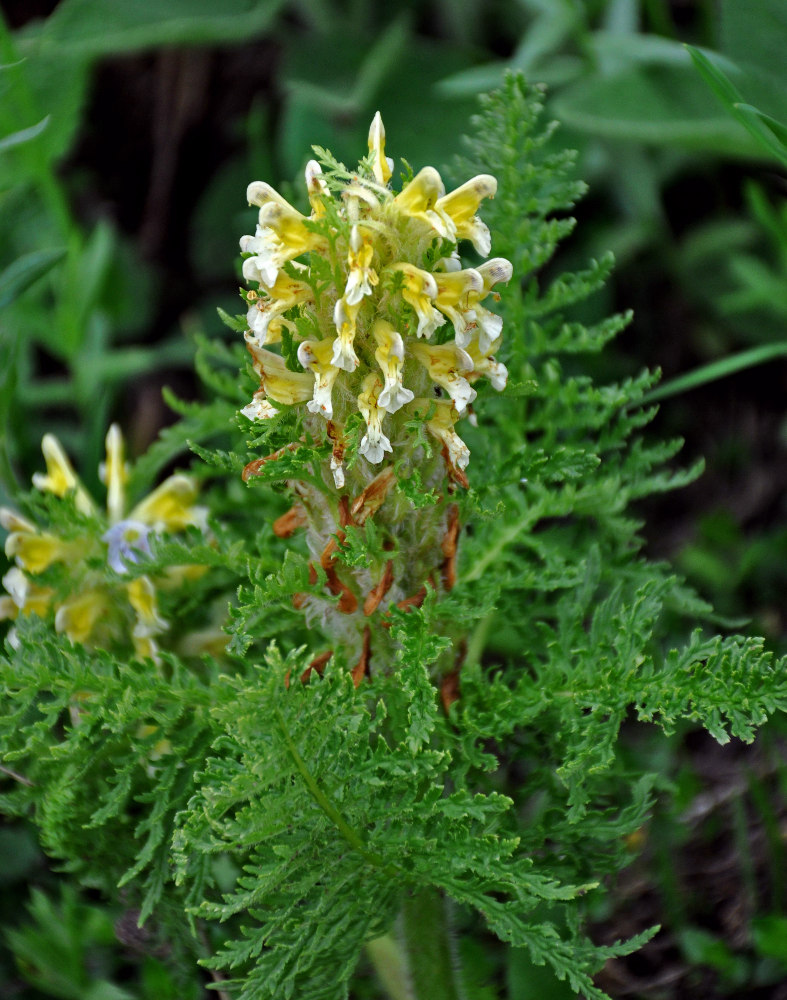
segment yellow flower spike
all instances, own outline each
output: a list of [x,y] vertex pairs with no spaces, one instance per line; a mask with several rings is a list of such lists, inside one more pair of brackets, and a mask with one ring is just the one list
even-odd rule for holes
[[467,373],[473,371],[473,362],[468,353],[452,342],[440,345],[414,343],[410,345],[410,349],[420,363],[426,367],[432,380],[449,394],[458,413],[463,413],[468,405],[476,398],[476,393],[462,373]]
[[83,514],[90,516],[96,513],[93,503],[78,479],[59,441],[51,434],[46,434],[42,440],[42,449],[47,469],[46,473],[34,473],[32,479],[34,487],[46,492],[50,492],[61,498],[73,490],[76,508]]
[[499,346],[502,338],[490,343],[488,350],[482,350],[477,340],[473,340],[467,345],[466,350],[472,361],[472,371],[467,378],[486,377],[497,391],[502,391],[506,386],[508,375],[506,367],[491,356]]
[[459,470],[464,470],[469,463],[470,453],[469,449],[465,443],[454,430],[454,425],[460,416],[453,404],[447,401],[441,400],[425,400],[416,400],[424,409],[434,405],[436,408],[433,417],[426,422],[427,429],[445,445],[449,464]]
[[106,593],[97,589],[91,589],[69,597],[58,607],[55,617],[55,627],[57,632],[66,634],[69,639],[73,642],[85,643],[90,637],[98,621],[106,615],[109,609],[109,601]]
[[34,574],[42,573],[53,563],[58,561],[67,562],[85,549],[78,543],[68,543],[48,533],[38,532],[17,531],[8,535],[5,544],[5,553],[10,558],[14,558],[18,566]]
[[293,278],[281,271],[277,274],[273,284],[265,293],[252,301],[247,313],[247,323],[256,340],[259,345],[278,343],[281,339],[282,322],[280,318],[287,311],[297,305],[313,301],[312,288],[306,283]]
[[307,373],[293,372],[288,369],[282,357],[256,345],[256,343],[246,334],[247,345],[253,359],[253,366],[261,381],[260,389],[264,394],[275,402],[288,405],[304,402],[312,398],[313,378]]
[[333,319],[339,336],[333,341],[333,352],[331,363],[338,368],[348,372],[353,372],[359,363],[353,344],[356,330],[356,319],[361,304],[350,305],[341,297],[336,303],[333,315]]
[[445,193],[443,183],[437,170],[432,167],[424,167],[394,199],[393,204],[402,214],[425,222],[441,236],[453,241],[456,236],[456,228],[452,219],[445,211],[437,207],[440,200]]
[[[260,207],[257,235],[242,238],[244,276],[262,286],[249,296],[247,341],[262,384],[242,413],[254,421],[275,416],[278,404],[307,404],[307,433],[320,433],[310,415],[326,418],[328,436],[334,443],[330,466],[338,489],[344,489],[342,457],[352,438],[345,439],[347,410],[358,409],[366,422],[359,453],[375,465],[393,448],[383,426],[399,444],[404,444],[404,428],[396,417],[386,423],[386,415],[432,401],[415,399],[416,392],[429,396],[427,372],[438,395],[429,432],[441,440],[449,477],[464,486],[469,451],[453,429],[476,396],[474,381],[486,376],[497,389],[505,384],[507,370],[492,355],[502,332],[502,319],[480,305],[497,283],[511,279],[511,263],[497,257],[475,268],[463,268],[456,242],[468,239],[485,258],[490,253],[490,232],[477,216],[482,202],[496,195],[497,182],[490,174],[479,174],[447,193],[437,169],[426,165],[398,192],[389,187],[394,163],[386,154],[386,134],[379,111],[370,124],[367,155],[355,174],[309,161],[305,177],[314,225],[269,186],[258,182],[249,188],[249,200]],[[292,333],[304,374],[287,370],[282,354],[263,349],[286,338],[284,326]],[[295,286],[304,286],[308,268],[318,293],[297,300],[281,294],[286,264]],[[448,332],[440,345],[434,333],[441,325]]]
[[127,479],[127,471],[124,459],[124,445],[122,435],[118,424],[112,424],[105,439],[106,455],[106,461],[100,470],[100,475],[107,487],[107,509],[109,520],[111,524],[122,519],[125,507],[125,487]]
[[483,293],[484,283],[482,275],[474,268],[444,272],[436,272],[435,277],[437,291],[435,305],[453,324],[458,345],[464,347],[468,321],[465,314],[477,303]]
[[41,616],[45,615],[50,605],[54,592],[51,588],[40,587],[32,581],[17,567],[13,567],[2,577],[2,583],[13,605],[17,609],[17,613],[4,601],[4,609],[10,613],[0,616],[16,618],[18,612],[35,614]]
[[376,320],[373,329],[373,334],[378,345],[375,356],[384,376],[384,387],[378,396],[378,405],[390,413],[395,412],[414,398],[412,391],[402,386],[402,371],[404,356],[404,345],[401,335],[385,320]]
[[432,274],[406,262],[398,262],[390,266],[389,271],[397,271],[403,275],[404,279],[401,290],[402,297],[415,310],[418,320],[417,336],[430,338],[435,329],[446,321],[444,317],[434,306],[433,301],[437,294],[437,284],[435,278]]
[[380,113],[377,110],[371,124],[368,137],[368,146],[369,152],[374,154],[372,165],[373,173],[378,184],[386,185],[392,175],[393,161],[385,156],[385,131]]
[[178,531],[190,526],[200,526],[204,524],[205,509],[194,506],[198,491],[195,483],[191,478],[182,474],[176,474],[169,477],[159,486],[134,507],[125,523],[131,525],[137,522],[143,526],[147,526],[158,532],[167,531]]
[[371,464],[377,464],[382,461],[385,452],[392,452],[392,445],[382,430],[382,421],[385,415],[386,411],[378,405],[379,395],[382,388],[382,382],[376,374],[371,373],[364,379],[361,392],[358,397],[358,403],[359,409],[367,425],[367,431],[362,438],[359,448],[359,454],[365,457]]
[[371,238],[367,233],[361,234],[358,224],[352,226],[348,256],[349,273],[343,296],[345,303],[349,306],[359,305],[364,297],[373,295],[373,287],[378,284],[378,276],[376,272],[371,266],[374,250]]
[[328,421],[333,415],[333,409],[331,395],[333,387],[340,370],[332,362],[334,347],[334,342],[329,340],[317,341],[303,341],[299,346],[297,353],[300,364],[313,372],[315,381],[313,398],[306,404],[310,412],[324,416]]
[[322,174],[321,168],[317,160],[311,160],[306,164],[305,177],[308,197],[312,210],[312,218],[317,219],[324,217],[326,211],[324,202],[330,199],[330,192]]
[[491,249],[491,238],[488,228],[476,215],[483,198],[493,198],[497,190],[497,181],[492,175],[482,174],[471,179],[438,200],[435,206],[436,211],[445,213],[450,217],[454,225],[457,239],[468,239],[480,255],[486,257]]

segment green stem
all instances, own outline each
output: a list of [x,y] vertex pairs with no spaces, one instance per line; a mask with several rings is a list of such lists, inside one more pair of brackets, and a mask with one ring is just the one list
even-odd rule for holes
[[488,548],[484,554],[480,556],[468,571],[462,578],[462,583],[469,583],[481,578],[489,566],[493,564],[499,557],[509,544],[525,533],[533,521],[532,513],[527,514],[508,528],[500,532],[494,544]]
[[322,790],[308,768],[288,730],[286,722],[278,708],[274,708],[275,716],[292,758],[312,796],[328,818],[332,821],[347,842],[370,864],[376,867],[385,868],[385,863],[382,857],[368,849],[362,838],[355,830],[351,828],[335,805]]
[[371,961],[380,982],[391,1000],[415,1000],[410,983],[406,959],[404,954],[398,943],[390,933],[366,943],[366,948],[368,956]]
[[690,390],[696,387],[728,376],[737,372],[787,355],[787,343],[779,342],[755,347],[704,365],[692,371],[676,377],[666,382],[647,393],[641,399],[629,404],[630,408],[637,406],[647,406],[653,403]]
[[401,914],[402,939],[406,952],[412,1000],[463,1000],[464,994],[459,975],[458,963],[451,936],[445,900],[438,890],[427,888],[404,898]]

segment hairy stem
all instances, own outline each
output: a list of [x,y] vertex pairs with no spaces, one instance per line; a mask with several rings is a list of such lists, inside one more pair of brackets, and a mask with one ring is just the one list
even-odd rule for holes
[[406,951],[411,993],[414,1000],[464,1000],[465,994],[461,984],[458,961],[451,935],[445,900],[438,890],[428,888],[406,897],[403,903],[401,914],[402,941]]
[[367,954],[372,963],[380,983],[390,1000],[416,1000],[411,985],[405,955],[396,939],[389,933],[366,943]]

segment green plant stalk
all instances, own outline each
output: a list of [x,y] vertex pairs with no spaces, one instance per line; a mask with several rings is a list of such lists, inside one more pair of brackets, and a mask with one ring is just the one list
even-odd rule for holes
[[374,968],[380,982],[391,1000],[414,1000],[404,953],[395,938],[391,934],[387,934],[367,942],[366,947],[367,954]]
[[690,390],[694,388],[777,358],[787,356],[787,343],[780,343],[762,345],[710,363],[666,382],[646,394],[636,402],[635,406],[646,406],[661,400]]
[[465,994],[460,981],[458,961],[451,938],[451,931],[444,898],[436,889],[429,887],[406,897],[403,902],[400,921],[402,943],[405,951],[413,1000],[464,1000]]

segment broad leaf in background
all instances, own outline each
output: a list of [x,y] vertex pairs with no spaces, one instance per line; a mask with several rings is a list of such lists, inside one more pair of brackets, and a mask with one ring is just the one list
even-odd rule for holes
[[64,0],[45,23],[39,37],[40,54],[45,58],[78,56],[83,59],[92,59],[112,53],[128,53],[165,45],[212,44],[243,41],[269,27],[284,4],[284,0],[224,0],[219,4],[211,0],[159,0],[155,3],[141,3],[137,0]]

